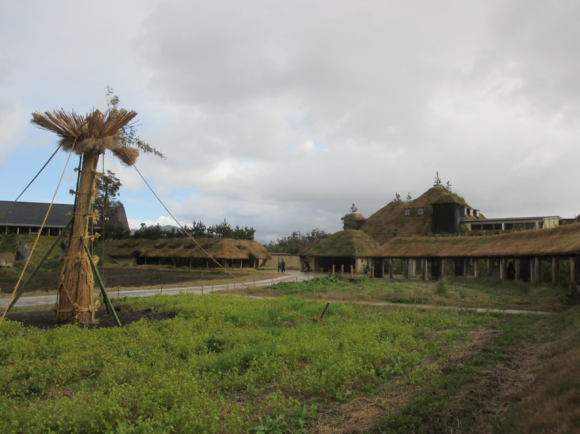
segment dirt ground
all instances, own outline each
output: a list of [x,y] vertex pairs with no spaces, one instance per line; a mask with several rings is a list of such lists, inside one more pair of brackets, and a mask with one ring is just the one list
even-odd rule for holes
[[[6,318],[12,321],[22,322],[25,327],[33,327],[41,329],[49,329],[56,328],[62,325],[57,319],[52,310],[47,310],[43,311],[19,312],[9,313]],[[152,321],[158,321],[175,318],[175,315],[162,314],[158,314],[149,309],[142,311],[118,311],[117,314],[123,326],[142,319],[146,319]],[[112,315],[109,315],[104,307],[101,307],[95,316],[98,321],[98,324],[85,325],[81,326],[92,329],[97,328],[107,328],[116,326]]]

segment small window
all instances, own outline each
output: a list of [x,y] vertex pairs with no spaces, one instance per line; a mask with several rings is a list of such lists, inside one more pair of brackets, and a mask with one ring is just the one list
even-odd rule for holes
[[502,225],[501,223],[498,223],[494,224],[494,230],[502,230]]
[[417,209],[417,214],[418,216],[422,216],[424,213],[424,208],[422,207],[418,208]]
[[492,230],[494,229],[493,224],[483,224],[482,227],[483,230]]
[[404,210],[404,215],[406,216],[410,216],[411,214],[411,210],[412,209],[408,208]]
[[482,229],[482,225],[480,224],[472,224],[471,226],[471,230],[480,230]]

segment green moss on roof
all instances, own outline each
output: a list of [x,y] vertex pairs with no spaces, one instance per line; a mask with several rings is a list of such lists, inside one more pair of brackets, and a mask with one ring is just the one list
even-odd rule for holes
[[331,235],[326,239],[319,240],[302,250],[298,255],[305,256],[345,257],[370,257],[379,244],[369,236],[363,232],[358,230],[344,230]]
[[376,250],[373,256],[380,257],[421,257],[425,258],[434,257],[479,257],[542,256],[576,254],[580,253],[580,224],[571,224],[555,228],[531,230],[484,236],[418,237],[398,237],[391,240]]
[[[111,257],[126,257],[130,256],[155,257],[198,258],[207,258],[207,254],[191,239],[183,239],[141,240],[127,240],[109,241],[105,242],[105,253]],[[250,255],[257,259],[268,259],[272,258],[265,247],[256,241],[215,238],[203,238],[195,240],[215,259],[250,259]]]
[[[402,236],[420,235],[425,236],[431,235],[432,231],[432,205],[443,203],[456,203],[463,206],[469,206],[461,196],[449,191],[443,187],[432,187],[416,199],[409,202],[410,203],[393,201],[382,208],[366,219],[360,229],[382,244],[395,237]],[[411,216],[405,216],[403,211],[407,208],[411,208]],[[417,212],[418,207],[424,209],[423,215],[419,216]]]

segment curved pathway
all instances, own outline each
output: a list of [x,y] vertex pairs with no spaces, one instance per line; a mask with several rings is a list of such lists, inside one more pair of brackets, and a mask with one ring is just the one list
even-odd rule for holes
[[[160,294],[167,295],[177,295],[181,293],[207,294],[219,292],[225,292],[231,289],[239,289],[241,283],[234,284],[226,284],[180,287],[174,287],[162,289],[162,286],[119,291],[111,290],[107,291],[111,298],[125,297],[146,297]],[[342,303],[360,305],[394,307],[408,309],[439,310],[448,310],[481,313],[490,313],[524,315],[551,315],[553,312],[524,310],[475,308],[428,305],[415,305],[398,303],[376,302],[328,300],[333,303]],[[253,287],[266,287],[279,282],[303,281],[313,277],[324,276],[327,274],[303,273],[299,271],[291,270],[279,277],[251,282],[245,282],[246,285]],[[24,296],[19,299],[15,306],[36,306],[52,304],[56,303],[56,294],[37,296]],[[5,307],[9,301],[9,297],[0,298],[0,307]],[[250,295],[247,297],[258,299],[276,297],[254,296]],[[100,291],[95,291],[95,297],[99,297]]]

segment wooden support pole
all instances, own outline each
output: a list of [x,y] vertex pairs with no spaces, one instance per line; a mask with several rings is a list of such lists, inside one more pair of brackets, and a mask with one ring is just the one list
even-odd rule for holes
[[89,251],[87,246],[83,245],[85,251],[89,260],[91,267],[93,271],[93,275],[97,277],[98,283],[101,289],[101,293],[104,301],[109,311],[113,315],[116,325],[119,327],[123,327],[110,300],[106,291],[105,286],[102,280],[97,268]]
[[344,275],[344,264],[341,264],[341,275]]
[[334,278],[335,276],[335,264],[332,264],[332,274]]
[[350,267],[351,273],[351,278],[354,279],[354,271],[352,263]]
[[428,268],[428,261],[424,258],[421,259],[422,275],[422,279],[426,281],[427,280]]
[[560,275],[559,258],[557,257],[553,257],[552,260],[552,282],[554,286],[559,286],[560,284]]
[[393,258],[389,258],[389,273],[390,279],[393,279]]
[[541,269],[541,258],[539,257],[535,257],[534,260],[534,283],[539,284],[542,282]]

